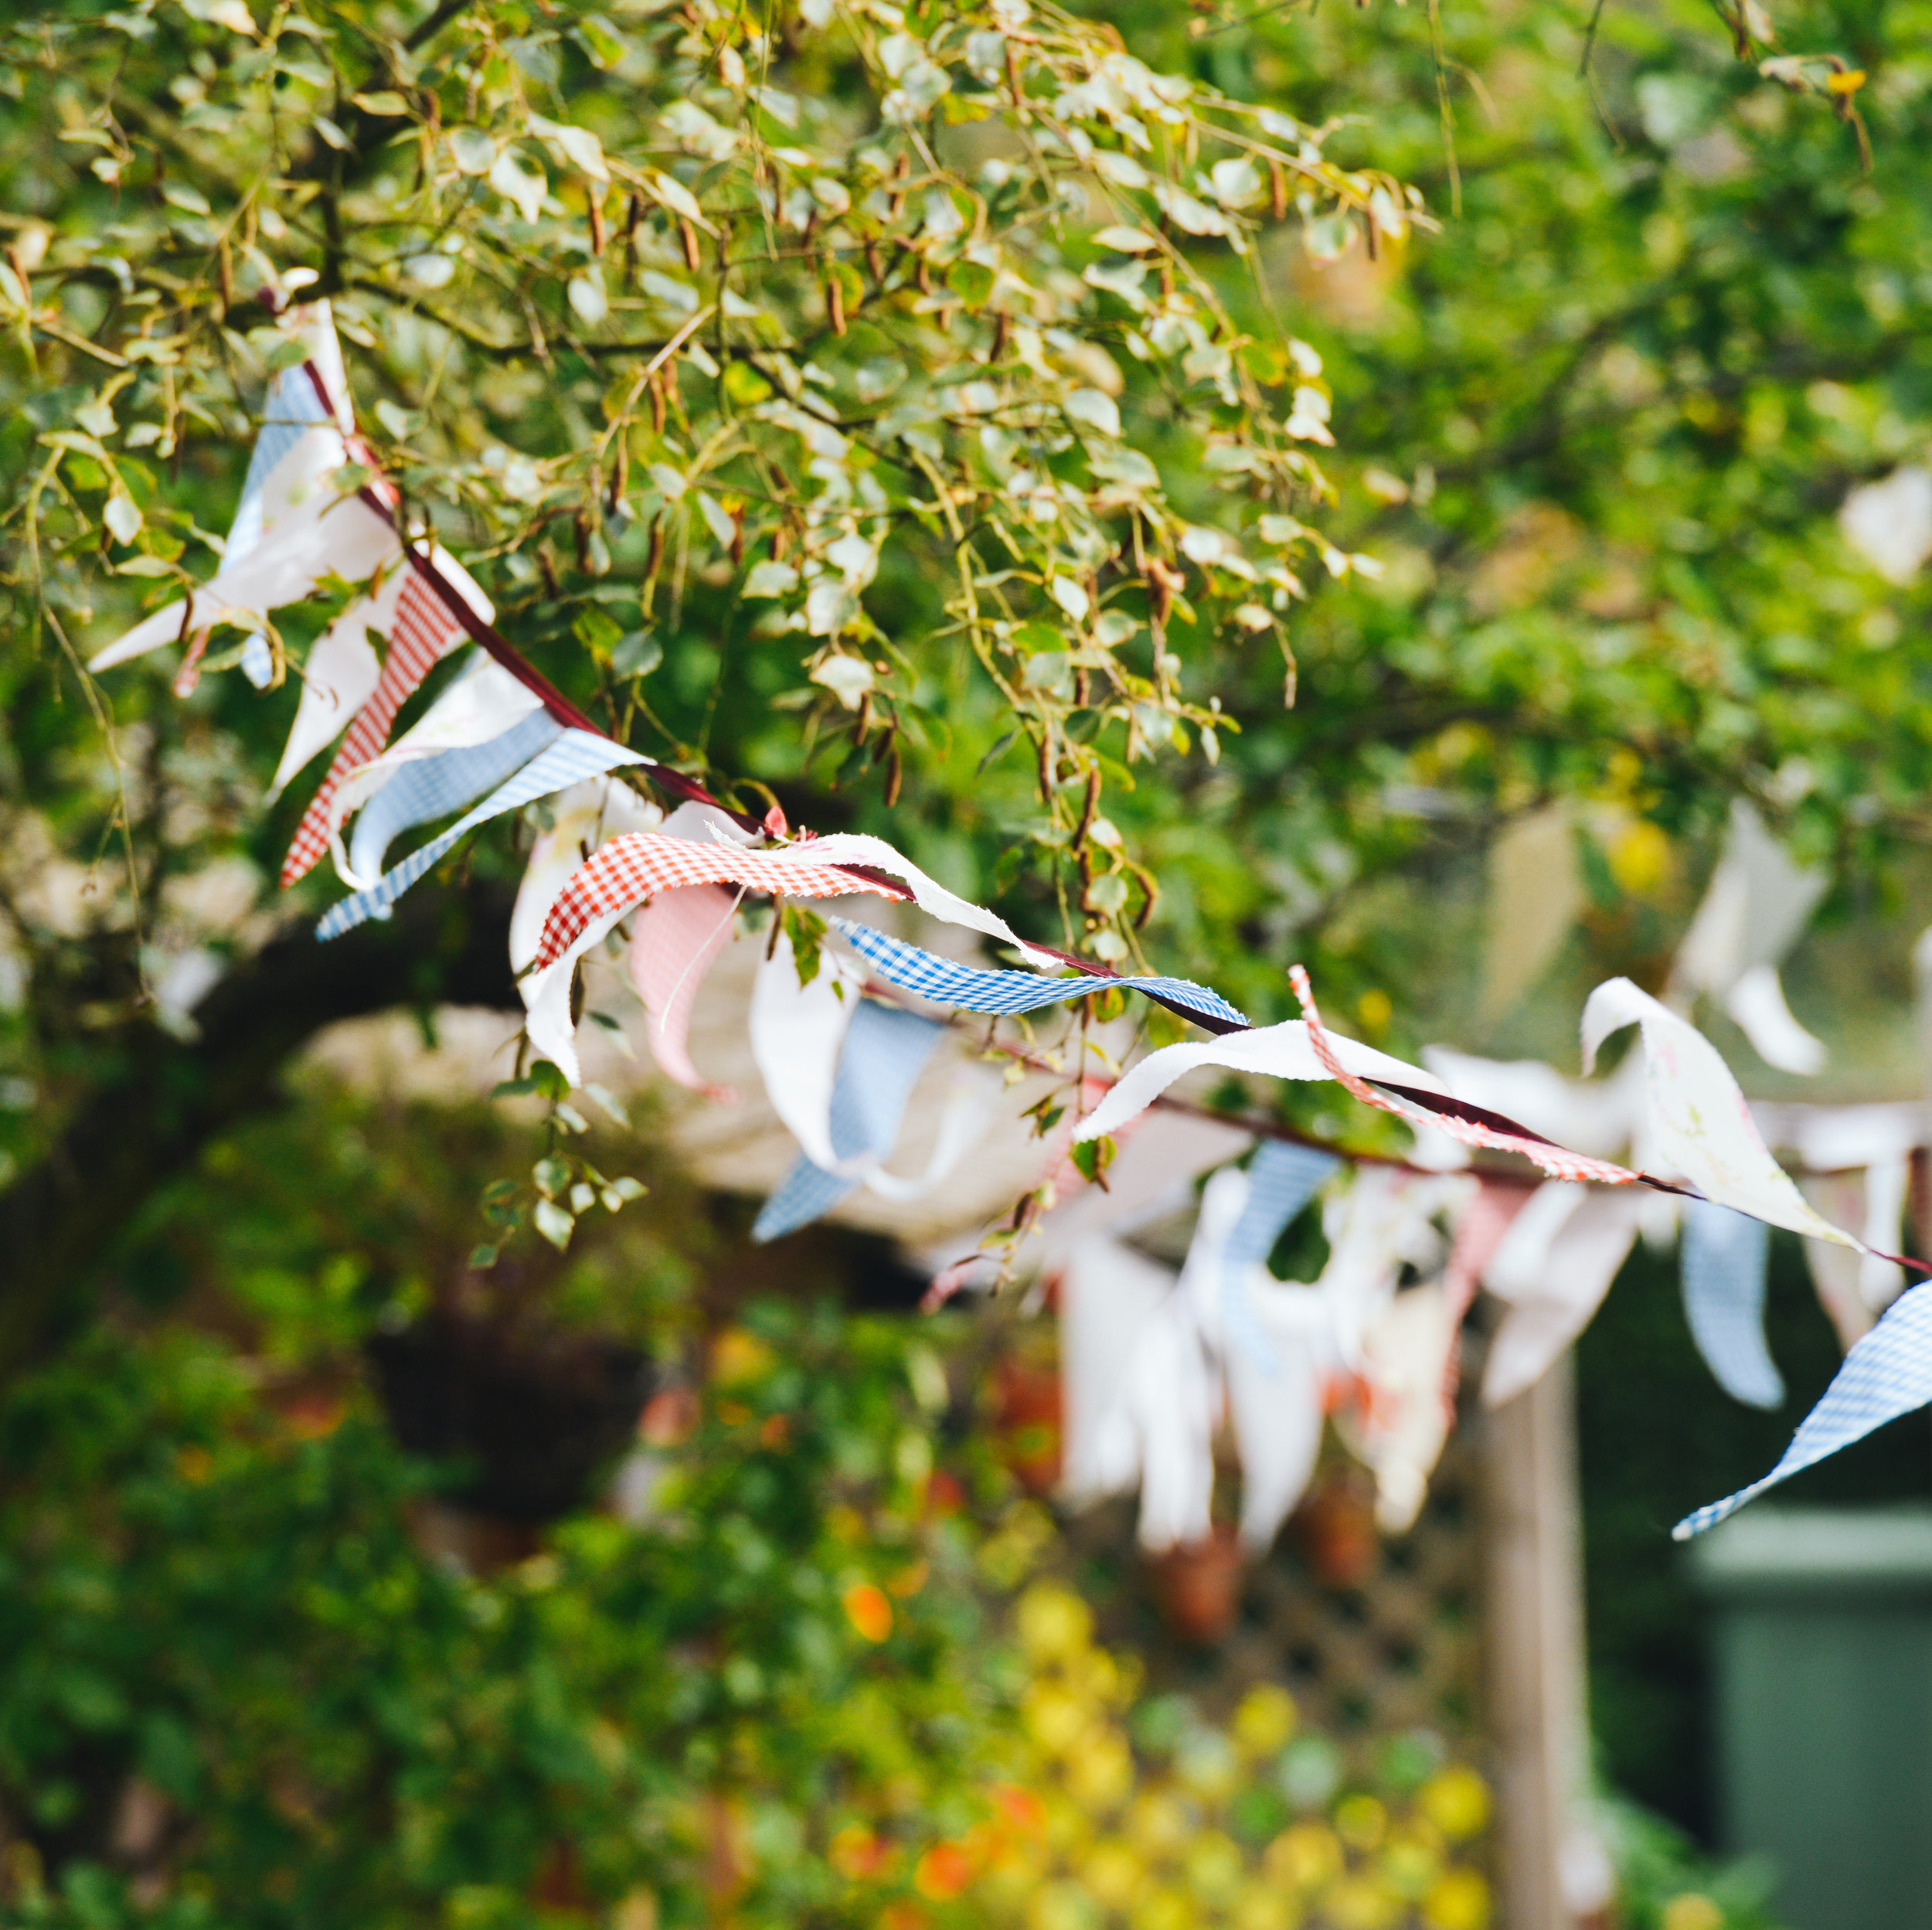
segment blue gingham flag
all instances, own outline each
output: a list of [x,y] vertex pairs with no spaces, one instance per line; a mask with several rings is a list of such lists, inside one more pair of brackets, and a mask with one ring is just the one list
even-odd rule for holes
[[[842,1162],[886,1158],[895,1145],[911,1092],[944,1029],[940,1023],[875,999],[860,999],[842,1043],[830,1107],[829,1126],[832,1152]],[[764,1206],[752,1230],[754,1241],[770,1241],[821,1217],[856,1188],[860,1178],[827,1172],[801,1154]]]
[[1337,1156],[1291,1143],[1267,1140],[1262,1144],[1247,1169],[1249,1189],[1246,1203],[1223,1248],[1223,1312],[1230,1337],[1271,1373],[1279,1370],[1278,1356],[1255,1314],[1250,1286],[1250,1271],[1254,1265],[1264,1264],[1284,1230],[1342,1162]]
[[1862,1438],[1884,1424],[1932,1402],[1932,1284],[1922,1284],[1902,1296],[1872,1330],[1855,1343],[1821,1401],[1801,1425],[1781,1459],[1769,1474],[1726,1499],[1696,1510],[1673,1529],[1674,1539],[1685,1540],[1716,1524],[1766,1489]]
[[977,968],[947,960],[853,921],[834,916],[829,921],[887,982],[938,1002],[987,1015],[1010,1015],[1029,1012],[1048,1005],[1117,988],[1158,995],[1192,1010],[1245,1028],[1246,1018],[1213,989],[1186,981],[1164,977],[1049,977],[1036,972]]
[[368,878],[381,871],[389,843],[403,832],[461,809],[509,778],[563,734],[565,727],[540,709],[519,720],[512,727],[485,743],[453,749],[402,765],[362,808],[349,847],[349,870],[359,878]]
[[[263,421],[251,456],[240,501],[224,545],[223,567],[238,562],[258,545],[264,533],[264,501],[266,486],[274,470],[310,428],[333,423],[305,367],[299,364],[282,370],[273,381],[264,403]],[[241,667],[257,688],[265,687],[272,673],[272,661],[265,636],[257,633],[246,640]]]
[[322,941],[335,938],[372,916],[385,915],[396,900],[469,832],[492,817],[532,802],[583,779],[599,775],[621,765],[651,763],[650,759],[611,740],[579,730],[568,730],[521,771],[449,829],[413,853],[376,883],[335,905],[318,924],[316,935]]
[[1763,1322],[1770,1231],[1765,1223],[1725,1207],[1697,1200],[1685,1204],[1680,1254],[1682,1293],[1686,1318],[1699,1351],[1723,1390],[1743,1403],[1767,1409],[1782,1404],[1784,1385],[1767,1348]]

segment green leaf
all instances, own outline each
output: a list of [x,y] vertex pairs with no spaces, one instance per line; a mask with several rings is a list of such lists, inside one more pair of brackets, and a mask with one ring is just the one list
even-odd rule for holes
[[536,1202],[532,1217],[536,1230],[542,1237],[561,1252],[567,1248],[575,1224],[573,1215],[546,1199]]

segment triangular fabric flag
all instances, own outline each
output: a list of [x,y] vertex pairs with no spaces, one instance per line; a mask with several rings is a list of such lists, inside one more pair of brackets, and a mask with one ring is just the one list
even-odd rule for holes
[[629,786],[606,774],[580,781],[553,798],[549,807],[549,829],[539,831],[532,846],[509,921],[509,958],[512,969],[521,973],[534,959],[543,924],[561,887],[587,856],[610,837],[655,827],[664,820],[661,808]]
[[1226,1350],[1222,1361],[1229,1415],[1241,1470],[1240,1537],[1250,1553],[1264,1553],[1305,1491],[1317,1463],[1325,1419],[1323,1387],[1335,1363],[1328,1305],[1318,1288],[1276,1282],[1258,1264],[1230,1274],[1243,1285],[1240,1302],[1260,1343],[1254,1347],[1236,1344]]
[[1638,1175],[1613,1162],[1580,1155],[1528,1133],[1514,1121],[1473,1116],[1470,1108],[1438,1108],[1416,1102],[1430,1098],[1426,1090],[1410,1096],[1395,1096],[1372,1091],[1364,1077],[1349,1067],[1341,1049],[1349,1042],[1335,1039],[1323,1028],[1304,968],[1298,964],[1290,968],[1290,980],[1304,1013],[1309,1043],[1326,1073],[1359,1101],[1405,1119],[1412,1125],[1440,1131],[1462,1144],[1511,1152],[1524,1156],[1552,1177],[1614,1184],[1634,1183]]
[[1075,1242],[1056,1270],[1063,1412],[1062,1486],[1066,1498],[1076,1506],[1132,1489],[1141,1475],[1141,1441],[1128,1394],[1132,1364],[1143,1335],[1174,1295],[1179,1280],[1175,1270],[1151,1260],[1103,1233],[1091,1233]]
[[1898,1299],[1873,1329],[1855,1343],[1819,1402],[1801,1424],[1784,1455],[1770,1473],[1722,1500],[1698,1509],[1676,1525],[1672,1537],[1682,1541],[1705,1531],[1765,1490],[1869,1435],[1880,1426],[1932,1402],[1932,1285],[1920,1285]]
[[[308,363],[284,368],[272,379],[265,399],[261,422],[240,496],[224,546],[223,563],[232,567],[254,549],[291,502],[278,471],[287,461],[292,474],[304,473],[310,465],[298,458],[303,437],[319,431],[341,447],[342,435],[354,426],[330,305],[325,301],[285,311],[280,319],[284,330],[309,349]],[[258,633],[246,640],[241,668],[257,688],[265,687],[272,678],[272,661],[265,635]]]
[[[396,714],[440,659],[468,638],[464,625],[420,571],[410,565],[398,598],[389,645],[376,688],[359,710],[298,829],[282,870],[281,883],[291,887],[310,870],[328,848],[335,791],[355,770],[372,763],[383,753]],[[439,550],[433,553],[430,562],[484,622],[493,619],[493,607],[465,571]]]
[[587,778],[604,773],[621,764],[645,764],[650,760],[608,739],[570,730],[457,822],[406,858],[376,883],[332,907],[317,926],[318,939],[332,940],[388,907],[471,831],[496,815],[533,802]]
[[301,686],[296,717],[268,791],[267,802],[277,800],[293,777],[340,734],[375,689],[380,677],[380,659],[369,637],[385,635],[392,626],[403,583],[403,574],[391,569],[373,594],[359,598],[338,616],[315,645],[300,672]]
[[1443,1282],[1438,1279],[1396,1293],[1364,1337],[1359,1397],[1338,1413],[1338,1431],[1376,1477],[1378,1524],[1386,1532],[1401,1533],[1413,1525],[1427,1493],[1427,1481],[1446,1441],[1451,1416],[1442,1395],[1456,1331],[1454,1312]]
[[1631,1190],[1594,1190],[1571,1183],[1552,1181],[1539,1187],[1511,1225],[1485,1272],[1484,1285],[1509,1307],[1489,1346],[1481,1394],[1486,1405],[1499,1406],[1532,1386],[1590,1322],[1635,1241],[1645,1200]]
[[1215,1384],[1194,1315],[1184,1292],[1176,1290],[1143,1330],[1129,1366],[1124,1401],[1138,1445],[1141,1498],[1138,1537],[1142,1546],[1152,1552],[1200,1543],[1212,1533],[1213,1435],[1216,1416]]
[[791,849],[776,852],[741,849],[726,842],[698,843],[653,832],[616,838],[600,848],[568,880],[550,911],[539,947],[536,962],[545,967],[560,958],[594,923],[610,924],[659,890],[702,883],[731,883],[780,897],[825,897],[862,893],[896,898],[897,890],[847,871],[795,857]]
[[1442,1279],[1444,1304],[1451,1328],[1441,1396],[1448,1422],[1453,1424],[1461,1369],[1461,1328],[1484,1275],[1513,1223],[1539,1189],[1483,1175],[1456,1222],[1451,1251]]
[[390,519],[356,496],[338,497],[327,479],[342,460],[338,454],[332,461],[318,463],[308,495],[244,557],[232,566],[226,564],[187,599],[158,609],[89,660],[89,669],[97,672],[117,666],[161,645],[191,638],[221,621],[240,621],[310,597],[324,575],[332,574],[350,584],[363,580],[400,552],[400,540]]
[[1230,1352],[1249,1354],[1265,1373],[1275,1361],[1264,1325],[1256,1316],[1253,1276],[1258,1272],[1266,1278],[1266,1262],[1281,1234],[1342,1163],[1336,1155],[1281,1141],[1264,1140],[1247,1169],[1248,1190],[1243,1208],[1226,1241],[1220,1304]]
[[864,982],[856,970],[835,952],[821,951],[818,969],[808,980],[801,979],[789,936],[781,928],[774,935],[754,977],[749,1016],[750,1043],[773,1109],[814,1165],[831,1172],[840,1164],[832,1143],[831,1114],[845,1036],[860,1004]]
[[1682,1291],[1686,1319],[1698,1350],[1723,1390],[1743,1403],[1768,1410],[1781,1404],[1785,1394],[1783,1380],[1767,1350],[1763,1326],[1770,1231],[1762,1220],[1706,1201],[1686,1201],[1685,1205],[1680,1258]]
[[[321,570],[303,579],[287,574],[302,550],[318,540],[318,518],[340,505],[328,479],[349,458],[346,436],[354,427],[330,306],[325,301],[286,309],[277,321],[286,339],[305,349],[308,360],[282,369],[271,379],[264,400],[261,424],[216,578],[197,595],[197,608],[183,614],[180,604],[153,616],[94,659],[90,667],[106,669],[163,642],[186,637],[190,648],[175,686],[184,697],[192,689],[208,628],[230,606],[262,612],[306,596]],[[265,638],[258,633],[245,640],[242,668],[259,689],[272,676],[272,662]],[[332,516],[329,543],[340,543],[358,519],[345,523]],[[243,567],[272,548],[269,568],[248,572]],[[368,575],[374,559],[359,569],[351,567],[338,571],[349,581]]]
[[563,735],[565,727],[539,707],[528,706],[516,723],[485,742],[448,749],[400,764],[360,809],[349,844],[345,876],[356,887],[363,887],[382,873],[390,843],[404,832],[461,810],[506,780]]
[[[1296,1020],[1209,1040],[1177,1044],[1153,1051],[1129,1069],[1082,1122],[1074,1137],[1080,1142],[1113,1133],[1151,1104],[1172,1084],[1189,1072],[1206,1067],[1284,1079],[1320,1081],[1333,1077],[1316,1054],[1304,1021]],[[1344,1064],[1366,1077],[1389,1080],[1427,1090],[1446,1091],[1434,1075],[1353,1040],[1336,1039],[1333,1047]]]
[[655,1064],[674,1084],[726,1104],[736,1097],[730,1088],[704,1081],[690,1060],[688,1042],[690,1021],[699,989],[712,964],[733,938],[737,895],[718,885],[701,885],[658,894],[634,916],[628,961],[631,982],[647,1013],[646,1036]]
[[1685,992],[1701,992],[1721,1002],[1767,1064],[1798,1074],[1815,1074],[1825,1064],[1825,1048],[1790,1013],[1776,969],[1800,935],[1831,881],[1828,872],[1796,865],[1749,802],[1739,798],[1732,804],[1726,846],[1675,958],[1672,984]]
[[1691,1025],[1625,978],[1600,984],[1590,995],[1581,1020],[1584,1062],[1589,1071],[1604,1039],[1631,1023],[1641,1028],[1645,1064],[1645,1141],[1648,1154],[1666,1173],[1684,1179],[1709,1200],[1794,1231],[1864,1250],[1863,1244],[1815,1213],[1766,1148],[1740,1091],[1719,1054]]
[[[851,919],[834,917],[828,921],[886,982],[935,1002],[988,1015],[1010,1015],[1033,1011],[1053,1003],[1114,989],[1141,991],[1234,1025],[1246,1026],[1246,1019],[1216,992],[1188,981],[1163,977],[1045,976],[1038,972],[986,969],[944,958]],[[804,847],[815,853],[829,839]]]
[[[842,1047],[829,1116],[831,1151],[842,1167],[852,1162],[883,1160],[893,1150],[911,1092],[945,1028],[936,1022],[875,999],[859,999]],[[761,1210],[751,1233],[754,1242],[767,1242],[818,1218],[839,1203],[859,1183],[859,1176],[828,1170],[802,1153]]]

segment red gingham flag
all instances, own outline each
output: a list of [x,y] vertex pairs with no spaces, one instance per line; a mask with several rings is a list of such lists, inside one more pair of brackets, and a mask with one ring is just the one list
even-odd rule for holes
[[389,646],[376,686],[356,714],[298,827],[282,870],[281,883],[288,887],[305,874],[328,849],[329,808],[338,786],[351,771],[372,761],[384,750],[396,713],[440,659],[466,635],[462,625],[420,574],[413,570],[398,598]]
[[1291,968],[1290,978],[1306,1022],[1309,1041],[1327,1073],[1360,1101],[1417,1123],[1435,1127],[1464,1144],[1511,1152],[1528,1159],[1550,1176],[1559,1179],[1617,1185],[1634,1183],[1644,1176],[1608,1161],[1589,1157],[1561,1148],[1510,1121],[1499,1120],[1497,1126],[1380,1093],[1341,1065],[1322,1026],[1304,969],[1299,964]]
[[796,859],[789,853],[748,851],[725,842],[701,842],[642,832],[620,836],[603,845],[573,874],[550,908],[534,962],[539,970],[559,959],[593,921],[619,913],[662,890],[707,883],[730,883],[777,896],[825,898],[863,892],[896,900],[904,895],[902,889],[860,877],[842,868]]

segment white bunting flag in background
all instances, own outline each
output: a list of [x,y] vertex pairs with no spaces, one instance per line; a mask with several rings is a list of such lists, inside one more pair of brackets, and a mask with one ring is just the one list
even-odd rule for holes
[[1732,804],[1728,841],[1700,907],[1677,953],[1672,985],[1685,993],[1702,993],[1721,1002],[1767,1064],[1798,1074],[1816,1074],[1825,1064],[1825,1048],[1789,1012],[1777,968],[1803,931],[1831,880],[1828,872],[1797,866],[1747,801]]
[[1554,1180],[1541,1186],[1515,1219],[1489,1263],[1483,1283],[1509,1309],[1489,1344],[1481,1395],[1486,1405],[1499,1406],[1532,1387],[1589,1322],[1635,1242],[1645,1200],[1631,1190],[1598,1190]]

